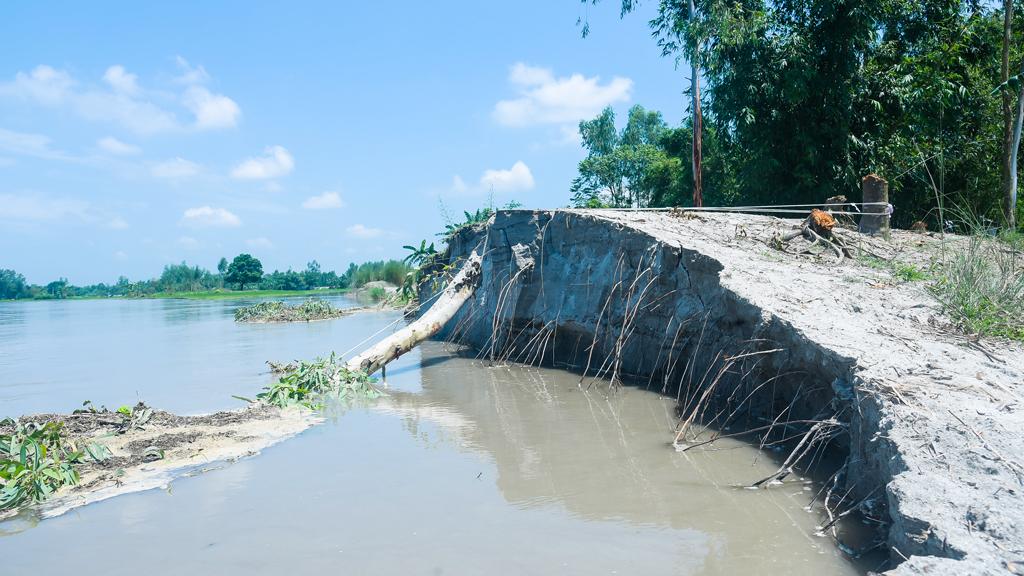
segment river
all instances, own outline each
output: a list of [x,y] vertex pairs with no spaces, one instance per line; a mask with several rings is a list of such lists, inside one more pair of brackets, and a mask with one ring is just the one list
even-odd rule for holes
[[[0,553],[8,573],[201,574],[635,574],[650,575],[861,574],[865,569],[847,560],[827,537],[813,535],[821,515],[806,510],[816,488],[798,482],[764,491],[739,487],[773,472],[778,461],[746,444],[722,439],[713,450],[678,453],[670,448],[674,401],[643,390],[628,387],[606,397],[603,385],[582,391],[578,376],[560,370],[486,365],[445,344],[430,342],[388,367],[388,397],[350,409],[328,408],[326,422],[247,459],[212,465],[210,471],[176,480],[166,488],[121,496],[37,523],[28,515],[0,525]],[[85,399],[112,407],[141,401],[187,415],[240,406],[232,394],[251,396],[270,380],[264,361],[308,358],[348,350],[378,331],[386,333],[401,324],[401,315],[392,311],[362,313],[331,321],[284,324],[235,324],[232,311],[248,301],[100,300],[69,302],[0,303],[0,415],[73,410]],[[352,305],[343,297],[333,297],[335,305]]]

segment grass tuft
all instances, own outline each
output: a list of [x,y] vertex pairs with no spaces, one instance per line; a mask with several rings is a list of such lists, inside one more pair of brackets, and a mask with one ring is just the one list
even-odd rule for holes
[[1024,341],[1024,258],[1017,238],[1010,241],[984,234],[975,234],[963,243],[947,248],[937,269],[937,280],[931,287],[931,291],[947,312],[969,333],[986,336],[995,336]]

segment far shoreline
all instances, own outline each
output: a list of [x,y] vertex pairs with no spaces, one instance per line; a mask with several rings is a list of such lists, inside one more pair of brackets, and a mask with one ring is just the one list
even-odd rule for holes
[[34,298],[0,299],[0,302],[82,301],[87,300],[110,300],[114,299],[127,300],[168,299],[215,300],[247,298],[326,296],[348,294],[354,290],[348,288],[325,288],[321,289],[297,290],[250,290],[242,291],[221,289],[191,292],[166,292],[135,296],[119,295],[104,296],[100,295],[62,298]]

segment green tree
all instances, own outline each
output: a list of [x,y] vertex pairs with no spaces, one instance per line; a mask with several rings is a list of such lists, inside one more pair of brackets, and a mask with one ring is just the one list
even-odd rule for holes
[[16,299],[26,297],[30,295],[28,286],[23,275],[13,270],[7,269],[0,269],[0,299]]
[[572,202],[576,206],[644,207],[650,205],[656,182],[648,178],[654,167],[665,162],[666,157],[659,144],[666,127],[660,112],[645,110],[642,106],[636,105],[630,109],[627,123],[621,132],[616,132],[614,112],[611,107],[605,108],[595,119],[580,121],[579,130],[584,147],[588,150],[588,156],[578,164],[579,174],[571,183]]
[[217,269],[219,274],[223,276],[228,271],[229,264],[226,258],[222,257],[219,261],[217,265]]
[[[707,84],[701,102],[706,112],[705,137],[713,131],[717,140],[714,151],[705,139],[705,181],[716,178],[733,188],[724,195],[749,203],[816,203],[835,193],[859,198],[859,179],[871,171],[887,178],[898,224],[926,218],[941,203],[956,204],[996,220],[1003,218],[1002,202],[1017,192],[1000,188],[1012,171],[1007,158],[1009,99],[993,90],[1009,73],[1010,62],[1021,62],[1020,13],[1008,14],[1008,3],[950,0],[699,0],[692,18],[688,2],[660,2],[650,26],[664,55],[696,62]],[[622,14],[633,12],[640,3],[636,0],[621,0]],[[715,175],[714,162],[727,172]]]
[[51,298],[62,299],[66,297],[66,291],[68,287],[68,280],[65,278],[61,278],[46,285],[46,292]]
[[228,267],[225,277],[225,282],[238,284],[240,290],[245,291],[245,284],[251,284],[259,282],[263,276],[263,271],[262,264],[259,260],[248,254],[241,254],[236,256]]

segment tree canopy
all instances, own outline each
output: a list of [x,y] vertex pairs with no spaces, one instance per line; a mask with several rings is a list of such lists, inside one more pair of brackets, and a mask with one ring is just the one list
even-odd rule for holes
[[605,205],[617,207],[643,207],[649,205],[656,183],[652,176],[660,165],[667,161],[667,156],[659,145],[667,127],[659,112],[646,110],[638,105],[630,109],[627,123],[621,132],[616,131],[614,110],[608,106],[594,119],[579,122],[579,130],[583,144],[589,155],[579,164],[579,175],[573,182],[570,189],[574,205],[594,207]]
[[29,295],[29,288],[23,275],[13,270],[7,269],[0,269],[0,299],[16,299],[25,297]]
[[225,277],[225,282],[238,284],[240,290],[245,290],[245,285],[259,282],[263,276],[263,267],[260,261],[249,254],[244,253],[235,257],[228,267]]
[[[701,99],[705,113],[705,190],[725,203],[817,203],[836,193],[859,199],[859,180],[870,172],[887,178],[898,224],[931,217],[940,202],[999,220],[1003,122],[1001,107],[1000,56],[1003,44],[1003,13],[1000,5],[971,0],[698,0],[692,20],[686,2],[660,2],[650,28],[664,55],[695,60],[707,85]],[[614,188],[619,164],[602,160],[611,153],[590,146],[586,130],[607,140],[609,118],[604,114],[580,125],[589,156],[581,165],[578,190],[596,181],[620,198],[629,196]],[[636,180],[642,182],[669,167],[653,190],[643,190],[652,203],[687,201],[686,161],[673,165],[654,162]],[[658,146],[666,156],[689,160],[677,144],[663,136]],[[1011,61],[1019,63],[1023,52],[1018,31],[1010,44]],[[623,15],[639,7],[638,0],[621,0]],[[1013,30],[1022,30],[1021,11],[1015,11]]]

